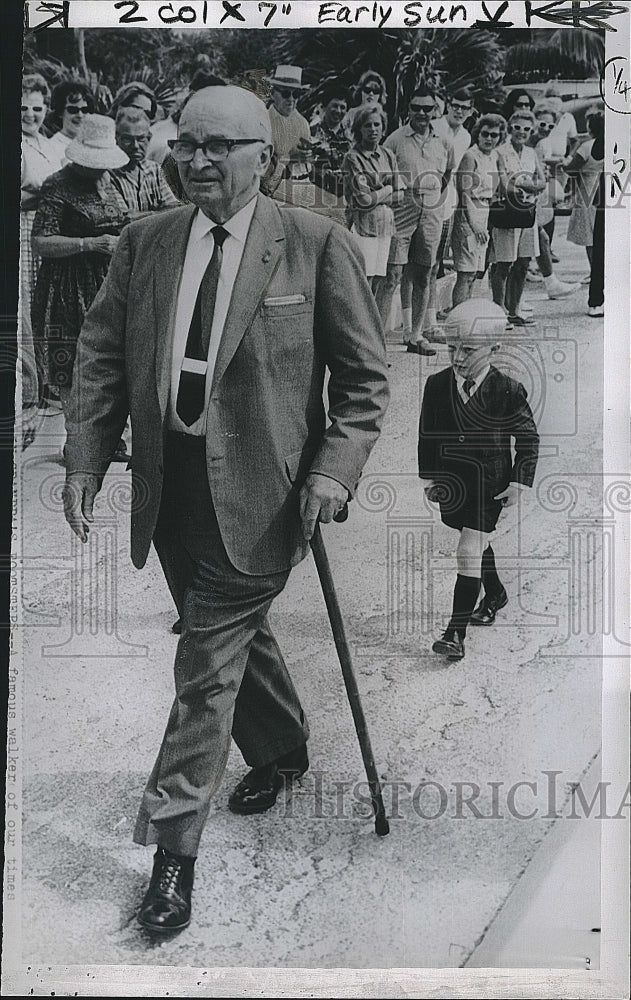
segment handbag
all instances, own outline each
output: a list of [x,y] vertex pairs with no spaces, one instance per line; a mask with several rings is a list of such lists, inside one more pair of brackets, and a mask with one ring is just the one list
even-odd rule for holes
[[489,209],[489,227],[503,229],[522,229],[534,227],[535,222],[535,215],[536,207],[534,203],[521,205],[509,200],[505,197],[501,197],[491,202]]

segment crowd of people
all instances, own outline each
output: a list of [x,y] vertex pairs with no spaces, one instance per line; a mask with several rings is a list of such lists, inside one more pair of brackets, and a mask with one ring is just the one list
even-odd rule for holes
[[[403,125],[388,121],[386,84],[380,73],[366,71],[351,92],[334,86],[308,119],[297,108],[310,92],[301,67],[284,65],[263,79],[275,152],[261,189],[278,201],[308,207],[333,218],[351,230],[363,254],[366,271],[385,330],[397,322],[408,352],[432,356],[443,339],[448,310],[466,301],[487,271],[493,300],[505,310],[508,329],[535,323],[523,296],[526,281],[542,282],[550,299],[566,298],[580,291],[581,283],[560,280],[553,267],[560,262],[552,247],[556,207],[572,195],[573,204],[567,239],[585,247],[590,268],[588,314],[603,316],[604,251],[603,184],[604,111],[590,107],[586,119],[589,137],[581,141],[575,121],[552,86],[539,101],[522,87],[509,92],[501,114],[478,113],[469,90],[447,90],[443,97],[420,85],[410,98]],[[177,137],[179,115],[191,95],[203,87],[224,82],[199,70],[175,107],[161,110],[155,94],[143,82],[128,83],[117,92],[107,115],[95,114],[95,96],[85,83],[69,78],[51,89],[38,73],[24,76],[22,100],[22,201],[21,206],[22,384],[27,443],[33,438],[38,417],[62,408],[71,381],[76,341],[85,315],[104,278],[120,233],[128,222],[186,201],[171,148]],[[449,267],[457,274],[449,308],[437,311],[436,282]],[[393,299],[399,289],[401,317],[394,320]],[[117,458],[127,459],[123,440]]]

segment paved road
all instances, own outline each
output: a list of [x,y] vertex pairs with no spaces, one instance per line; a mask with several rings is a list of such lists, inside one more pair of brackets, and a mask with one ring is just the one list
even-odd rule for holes
[[[19,480],[24,627],[15,641],[25,720],[21,756],[24,803],[22,955],[26,964],[322,967],[462,967],[554,823],[548,807],[552,778],[559,808],[598,750],[600,735],[599,608],[590,590],[600,565],[602,321],[586,318],[586,289],[565,302],[550,302],[535,284],[527,292],[540,322],[534,332],[508,334],[503,360],[526,384],[543,433],[538,485],[517,520],[500,521],[495,549],[512,600],[493,629],[472,630],[464,662],[450,666],[429,651],[448,614],[454,575],[454,536],[423,503],[415,468],[416,427],[423,380],[448,361],[445,347],[429,363],[389,343],[393,402],[347,524],[327,527],[325,536],[354,651],[359,683],[392,818],[390,837],[379,839],[366,812],[361,762],[312,560],[298,566],[272,615],[273,624],[310,717],[312,769],[268,815],[241,819],[227,811],[227,795],[244,768],[235,749],[206,829],[197,868],[193,924],[176,939],[156,944],[147,939],[133,920],[150,868],[151,851],[131,844],[131,833],[138,798],[159,743],[171,698],[174,611],[154,557],[140,574],[128,562],[127,476],[122,469],[108,475],[91,548],[74,551],[58,509],[62,469],[50,459],[59,444],[60,418],[47,418],[45,429],[24,455]],[[565,244],[563,219],[557,243],[560,276],[581,276],[587,269],[583,251]]]

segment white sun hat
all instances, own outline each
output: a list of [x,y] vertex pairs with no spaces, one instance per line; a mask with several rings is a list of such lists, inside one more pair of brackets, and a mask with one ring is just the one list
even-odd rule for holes
[[114,120],[106,116],[97,114],[88,114],[83,117],[80,131],[76,138],[72,140],[66,149],[65,156],[68,160],[78,165],[98,169],[112,169],[123,166],[129,162],[129,158],[116,143]]

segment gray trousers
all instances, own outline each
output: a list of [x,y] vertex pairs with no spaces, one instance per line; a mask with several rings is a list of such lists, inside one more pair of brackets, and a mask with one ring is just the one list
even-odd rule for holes
[[183,625],[174,665],[176,694],[160,749],[144,792],[133,837],[139,844],[157,844],[176,853],[195,856],[212,797],[222,779],[232,736],[250,767],[262,766],[307,741],[308,727],[300,702],[266,618],[271,602],[283,590],[290,571],[255,577],[240,573],[230,564],[219,531],[207,479],[204,439],[168,433],[165,446],[164,489],[154,543]]

